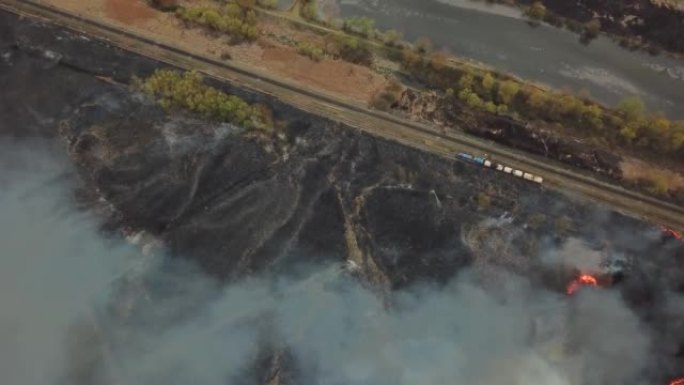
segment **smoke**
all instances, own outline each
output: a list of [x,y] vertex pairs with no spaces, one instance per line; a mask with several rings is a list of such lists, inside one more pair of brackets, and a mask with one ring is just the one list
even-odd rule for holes
[[[0,242],[3,251],[0,260],[0,372],[3,384],[42,385],[61,383],[148,385],[198,384],[209,385],[249,383],[265,350],[286,351],[292,358],[297,384],[400,385],[462,384],[479,385],[502,383],[525,385],[552,385],[626,383],[637,377],[648,361],[649,339],[616,292],[585,289],[571,299],[534,286],[524,278],[509,274],[494,294],[476,285],[477,280],[466,271],[445,287],[420,286],[392,294],[391,307],[337,266],[311,266],[295,275],[260,275],[223,287],[186,262],[169,258],[160,253],[145,256],[138,248],[98,232],[99,221],[77,210],[72,199],[73,173],[61,162],[40,156],[41,146],[0,145]],[[546,324],[551,341],[566,346],[568,336],[574,345],[553,357],[540,345],[539,330]]]
[[2,248],[0,263],[0,374],[3,383],[20,385],[52,383],[64,364],[64,340],[67,330],[75,319],[88,316],[89,306],[106,299],[112,279],[122,272],[129,250],[123,245],[113,245],[98,237],[92,220],[74,210],[65,181],[70,173],[57,158],[47,158],[40,155],[51,150],[45,143],[36,143],[30,148],[23,148],[17,143],[3,143],[0,147],[0,242]]

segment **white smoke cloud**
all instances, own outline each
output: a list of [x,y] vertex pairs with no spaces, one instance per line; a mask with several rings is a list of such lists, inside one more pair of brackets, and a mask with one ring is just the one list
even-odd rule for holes
[[[161,257],[141,272],[131,268],[145,258],[139,250],[120,241],[105,238],[97,232],[98,222],[74,208],[68,178],[55,176],[70,175],[58,161],[36,157],[35,146],[26,151],[15,145],[1,146],[0,241],[2,248],[0,263],[0,371],[3,385],[47,385],[65,377],[70,384],[172,385],[194,383],[207,385],[244,384],[263,346],[286,349],[295,359],[298,384],[393,385],[493,384],[546,385],[603,384],[606,378],[618,378],[617,384],[639,374],[647,361],[648,341],[636,318],[613,292],[585,289],[572,299],[531,286],[527,280],[511,275],[495,295],[480,288],[465,273],[444,288],[418,287],[394,294],[387,302],[357,283],[337,266],[320,267],[297,277],[253,277],[223,288],[190,266]],[[558,336],[570,335],[579,346],[573,352],[553,358],[531,342],[532,325],[542,323],[548,314],[570,318],[559,324]],[[87,335],[89,329],[96,337],[73,344],[73,333]],[[133,301],[131,316],[119,309],[125,298]]]

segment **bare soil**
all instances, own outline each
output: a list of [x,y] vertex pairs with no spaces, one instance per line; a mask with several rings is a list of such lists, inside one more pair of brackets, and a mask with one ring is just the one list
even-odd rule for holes
[[141,0],[105,0],[105,9],[107,16],[124,23],[133,23],[150,19],[156,16],[154,10]]
[[310,42],[324,46],[325,42],[321,36],[308,32],[295,30],[267,17],[259,23],[264,33],[258,43],[233,46],[228,45],[223,37],[210,34],[199,28],[189,28],[185,26],[172,15],[158,11],[150,7],[143,0],[43,0],[43,2],[79,14],[98,18],[104,21],[153,38],[157,40],[175,44],[189,51],[211,56],[220,59],[223,54],[229,53],[233,62],[258,68],[277,76],[296,81],[305,85],[364,103],[368,103],[373,95],[387,85],[388,81],[383,75],[377,73],[366,67],[352,64],[339,60],[326,59],[316,62],[297,53],[296,48],[280,42],[276,38]]

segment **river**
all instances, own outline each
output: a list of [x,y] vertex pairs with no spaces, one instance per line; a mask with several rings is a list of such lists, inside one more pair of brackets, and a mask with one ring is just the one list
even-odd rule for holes
[[343,17],[358,15],[374,18],[379,29],[398,29],[409,42],[424,36],[430,38],[438,49],[444,49],[460,57],[473,60],[527,79],[558,88],[576,91],[586,90],[596,99],[608,105],[614,105],[625,97],[639,96],[651,111],[662,111],[672,118],[684,120],[684,61],[679,61],[665,55],[653,56],[643,52],[631,52],[622,48],[608,38],[600,37],[587,45],[580,44],[577,33],[544,25],[532,28],[517,9],[505,6],[494,6],[467,0],[341,0],[340,10]]

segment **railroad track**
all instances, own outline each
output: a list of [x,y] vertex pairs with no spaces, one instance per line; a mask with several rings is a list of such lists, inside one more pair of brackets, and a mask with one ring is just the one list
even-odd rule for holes
[[293,82],[275,78],[266,73],[234,63],[220,61],[202,54],[174,46],[172,42],[164,42],[161,36],[150,37],[145,34],[123,30],[119,27],[78,15],[31,0],[0,0],[0,8],[24,16],[45,19],[60,26],[85,34],[134,53],[148,57],[179,69],[193,69],[220,81],[235,82],[241,87],[277,98],[295,107],[342,123],[368,133],[443,156],[453,158],[456,152],[488,153],[500,163],[534,174],[542,176],[547,184],[560,189],[575,192],[605,204],[621,212],[667,226],[680,229],[684,229],[684,208],[592,177],[577,170],[572,170],[548,159],[528,154],[464,134],[444,134],[427,125],[411,121],[383,112],[370,110],[364,105],[319,91],[305,88]]

